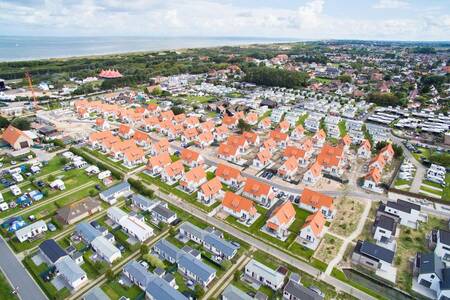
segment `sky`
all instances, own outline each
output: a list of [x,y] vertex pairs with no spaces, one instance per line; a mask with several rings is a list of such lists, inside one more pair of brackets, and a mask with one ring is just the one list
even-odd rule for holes
[[336,39],[418,40],[423,41],[450,40],[450,0],[277,0],[103,0],[0,0],[0,23],[3,35],[52,36],[191,36],[293,38],[301,40]]

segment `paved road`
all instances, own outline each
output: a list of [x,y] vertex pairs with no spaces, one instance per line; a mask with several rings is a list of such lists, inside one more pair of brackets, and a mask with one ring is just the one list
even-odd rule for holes
[[5,240],[0,236],[0,266],[3,271],[13,285],[14,287],[18,287],[18,291],[20,298],[26,300],[30,299],[37,300],[46,300],[47,298],[40,288],[22,265],[15,256],[12,251],[8,246]]
[[[243,232],[224,222],[212,217],[210,217],[205,213],[192,205],[182,200],[175,196],[157,192],[157,196],[197,217],[198,218],[241,240],[245,241],[255,248],[267,253],[303,271],[316,278],[321,274],[320,270],[315,268],[303,261],[295,258],[282,251],[279,250],[248,234]],[[354,288],[347,284],[338,280],[333,280],[332,285],[337,289],[354,296],[359,299],[376,299],[359,290]],[[330,276],[325,276],[324,278],[325,282],[330,283]]]

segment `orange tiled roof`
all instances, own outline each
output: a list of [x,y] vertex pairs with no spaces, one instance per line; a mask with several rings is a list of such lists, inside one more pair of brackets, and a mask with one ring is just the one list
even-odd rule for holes
[[346,146],[351,144],[351,139],[349,135],[347,134],[341,139],[341,143],[345,145]]
[[316,177],[320,176],[321,172],[323,168],[323,167],[320,163],[316,161],[310,168],[311,169],[309,169],[314,177]]
[[190,162],[197,161],[200,155],[200,153],[187,148],[183,148],[180,153],[180,156],[183,161]]
[[271,124],[271,119],[268,117],[266,117],[259,122],[265,127],[269,127]]
[[184,176],[184,179],[180,184],[185,186],[186,185],[190,182],[199,182],[206,178],[206,173],[203,167],[199,166],[194,168],[193,168],[187,172]]
[[307,188],[305,188],[301,196],[300,201],[302,203],[313,207],[317,209],[319,209],[322,207],[327,207],[328,209],[332,209],[334,208],[333,204],[334,200],[332,197],[325,195],[319,192],[317,192]]
[[255,144],[257,140],[258,136],[255,132],[252,132],[246,131],[243,133],[243,137],[247,140],[247,142],[251,144]]
[[256,197],[263,196],[267,196],[269,195],[271,191],[271,187],[270,185],[256,180],[252,178],[247,178],[243,191],[243,192],[251,194]]
[[201,127],[202,132],[209,131],[209,132],[213,130],[215,126],[214,122],[210,120],[205,122],[204,122],[200,124],[200,129]]
[[372,168],[369,172],[365,177],[365,179],[367,179],[371,180],[377,184],[379,184],[381,180],[381,175],[379,169],[375,168]]
[[305,156],[305,151],[294,146],[287,146],[283,152],[283,155],[285,158],[294,157],[297,159],[304,158]]
[[198,141],[201,142],[207,142],[205,143],[211,142],[215,139],[214,138],[211,132],[207,131],[206,131],[202,133],[198,136]]
[[270,138],[271,138],[277,142],[284,141],[288,140],[288,135],[286,133],[282,133],[282,132],[278,130],[274,130],[270,132]]
[[173,118],[174,121],[178,123],[181,123],[185,121],[186,119],[186,115],[184,113],[180,113],[182,114],[175,115]]
[[224,125],[222,125],[216,128],[216,133],[220,135],[225,134],[229,132],[229,129]]
[[227,140],[227,144],[239,147],[244,147],[246,142],[246,138],[242,135],[232,135],[234,136],[229,136]]
[[218,150],[218,154],[228,156],[234,156],[237,154],[238,150],[238,146],[234,145],[235,144],[221,143]]
[[168,165],[172,162],[170,156],[167,152],[165,152],[158,155],[150,157],[148,160],[147,165],[149,168],[158,167],[164,167]]
[[265,148],[257,154],[257,159],[262,162],[265,163],[271,159],[272,155],[272,153],[267,149]]
[[319,209],[318,211],[312,214],[307,217],[304,224],[302,228],[309,226],[311,227],[311,229],[316,237],[320,236],[323,230],[324,224],[325,226],[326,221],[321,211]]
[[298,167],[298,160],[294,157],[289,157],[283,164],[281,168],[282,168],[287,171],[295,171]]
[[256,123],[258,120],[258,115],[254,112],[249,113],[246,117],[246,121],[249,123]]
[[150,103],[149,105],[148,103],[147,110],[152,111],[156,111],[158,109],[158,105],[155,103]]
[[162,120],[172,120],[174,118],[174,114],[173,111],[169,110],[168,111],[164,111],[160,113],[160,116]]
[[181,174],[184,172],[184,168],[183,164],[181,160],[179,160],[169,165],[164,168],[165,172],[168,176],[173,177],[177,175]]
[[9,125],[3,133],[2,138],[4,140],[9,144],[12,145],[22,136],[27,137],[25,138],[30,139],[25,133],[11,125]]
[[282,130],[289,130],[290,126],[289,122],[288,122],[285,120],[279,123],[279,128]]
[[183,132],[184,136],[185,137],[190,139],[195,138],[198,134],[198,132],[196,128],[194,127],[195,128],[191,128],[187,129]]
[[380,154],[379,154],[374,158],[373,158],[369,164],[369,166],[374,164],[378,162],[378,163],[382,169],[383,169],[386,164],[386,160],[385,160],[383,155],[382,154],[381,152]]
[[329,144],[326,144],[322,147],[321,151],[317,157],[316,161],[320,164],[325,167],[338,166],[340,163],[343,156],[343,149],[342,145],[334,146],[333,146]]
[[237,120],[238,121],[236,117],[232,116],[225,115],[223,118],[222,123],[223,124],[227,126],[229,126],[237,124]]
[[194,116],[191,116],[189,117],[185,120],[185,124],[195,126],[199,124],[200,123],[198,118]]
[[248,212],[252,215],[256,215],[256,209],[254,203],[250,200],[238,195],[237,195],[229,191],[225,193],[225,197],[222,201],[222,205],[236,212],[239,212],[244,211]]
[[145,155],[143,149],[139,147],[135,146],[130,148],[129,148],[124,151],[124,157],[129,161],[133,161],[142,159],[144,156]]
[[371,145],[369,140],[365,139],[361,142],[360,148],[361,147],[367,150],[367,151],[371,151]]
[[105,121],[105,120],[101,118],[97,118],[96,121],[96,126],[103,126],[103,125]]
[[121,124],[119,127],[119,133],[123,135],[124,135],[128,134],[131,130],[131,127],[130,126],[125,124]]
[[300,133],[298,134],[303,134],[305,130],[303,126],[300,124],[296,126],[294,130],[294,131]]
[[388,143],[385,147],[381,149],[380,153],[384,153],[383,154],[387,153],[391,156],[395,155],[394,154],[394,150],[392,146],[392,144]]
[[291,201],[288,200],[274,210],[271,216],[268,220],[266,224],[268,228],[270,228],[274,230],[276,230],[281,226],[287,224],[291,222],[294,217],[295,219],[296,212],[291,202]]
[[263,142],[263,144],[264,148],[269,149],[274,149],[272,148],[276,147],[276,142],[271,138],[268,139]]
[[324,130],[322,129],[321,129],[317,131],[314,136],[314,139],[324,140],[326,138],[326,134]]
[[226,179],[233,179],[231,178],[238,179],[241,175],[241,174],[239,170],[232,167],[228,166],[224,164],[218,164],[215,173],[216,176]]
[[222,189],[222,184],[219,178],[217,177],[216,177],[205,183],[201,186],[201,190],[204,195],[208,197],[209,196],[216,194]]
[[149,135],[141,131],[137,130],[136,130],[133,136],[133,139],[139,141],[149,141],[150,139]]

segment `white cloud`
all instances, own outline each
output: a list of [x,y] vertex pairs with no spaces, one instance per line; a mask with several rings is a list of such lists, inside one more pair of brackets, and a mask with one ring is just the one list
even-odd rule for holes
[[[134,0],[53,0],[37,1],[34,6],[27,1],[0,0],[0,26],[10,28],[10,34],[53,35],[115,35],[228,36],[291,37],[306,39],[350,38],[355,39],[418,39],[423,40],[450,39],[450,14],[441,10],[420,11],[409,17],[394,17],[364,18],[358,15],[350,15],[345,18],[336,16],[333,11],[327,11],[327,2],[323,0],[310,0],[295,9],[257,6],[250,9],[230,1],[204,0]],[[379,0],[376,7],[405,7],[408,3],[403,0]],[[372,10],[369,3],[368,9],[364,15],[379,14],[379,10]]]
[[380,9],[390,9],[405,8],[409,6],[409,2],[408,2],[404,0],[380,0],[372,6],[375,8]]

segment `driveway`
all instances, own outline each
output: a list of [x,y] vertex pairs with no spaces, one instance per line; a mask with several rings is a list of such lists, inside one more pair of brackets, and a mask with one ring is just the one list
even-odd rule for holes
[[0,267],[14,287],[14,288],[18,287],[18,293],[21,299],[46,300],[47,298],[40,288],[29,274],[21,263],[20,263],[6,243],[2,236],[0,239]]

